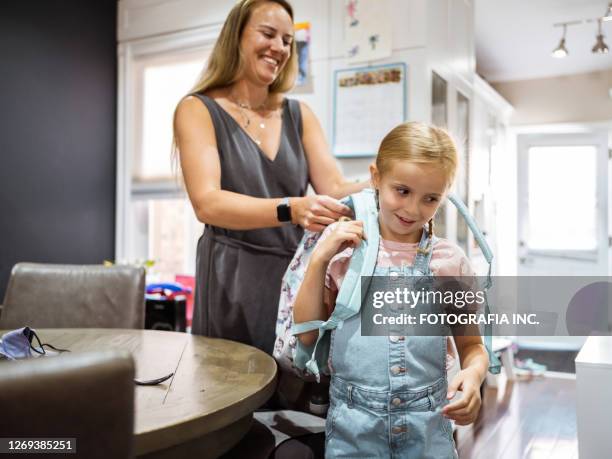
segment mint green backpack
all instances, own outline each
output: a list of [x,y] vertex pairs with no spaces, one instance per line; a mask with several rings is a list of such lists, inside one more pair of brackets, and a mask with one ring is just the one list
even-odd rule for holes
[[[283,278],[276,331],[277,336],[273,354],[282,369],[298,375],[302,379],[319,381],[320,373],[329,374],[328,363],[331,331],[342,326],[344,321],[359,313],[363,301],[362,292],[366,292],[367,288],[362,288],[361,283],[363,279],[370,279],[374,271],[377,260],[380,237],[378,225],[378,213],[373,189],[367,189],[346,198],[341,201],[353,209],[356,220],[364,221],[364,232],[369,236],[353,252],[348,269],[337,296],[334,310],[327,321],[320,320],[297,324],[292,323],[293,302],[303,278],[310,256],[321,233],[306,232]],[[472,232],[488,264],[488,272],[485,284],[480,287],[486,292],[491,287],[491,266],[493,255],[483,235],[470,215],[465,205],[455,195],[449,195],[448,199],[454,204]],[[492,350],[492,325],[485,325],[484,341],[489,357],[489,372],[496,374],[500,372],[501,365],[499,360]],[[294,335],[318,329],[318,338],[313,346],[304,346]],[[488,302],[485,302],[484,314],[489,314],[490,310]]]

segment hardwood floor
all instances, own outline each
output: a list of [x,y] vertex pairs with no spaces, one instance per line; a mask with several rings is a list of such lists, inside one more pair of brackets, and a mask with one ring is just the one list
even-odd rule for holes
[[578,459],[578,452],[576,417],[576,379],[555,378],[543,376],[533,378],[523,377],[517,381],[511,383],[501,376],[498,389],[486,387],[480,417],[473,426],[459,426],[456,434],[458,454],[461,459]]

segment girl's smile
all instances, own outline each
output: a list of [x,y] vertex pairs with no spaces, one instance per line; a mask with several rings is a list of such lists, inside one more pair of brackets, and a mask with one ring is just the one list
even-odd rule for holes
[[420,163],[407,160],[394,160],[388,170],[381,174],[373,165],[371,170],[372,180],[378,191],[379,207],[379,219],[381,235],[384,239],[400,242],[416,242],[420,240],[422,227],[428,223],[434,216],[448,188],[447,175],[439,166],[426,163]]
[[399,220],[401,224],[409,227],[415,223],[415,220],[413,220],[400,217],[402,216],[397,215],[396,216]]

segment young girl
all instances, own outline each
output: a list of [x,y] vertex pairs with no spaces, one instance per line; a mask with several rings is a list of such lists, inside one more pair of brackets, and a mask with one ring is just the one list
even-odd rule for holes
[[[479,336],[454,336],[462,369],[448,385],[446,371],[447,336],[361,336],[361,319],[359,314],[345,321],[342,327],[332,331],[329,366],[331,372],[330,403],[326,426],[326,457],[409,458],[457,458],[450,419],[461,425],[471,424],[476,419],[481,403],[479,389],[488,369],[488,356]],[[397,126],[383,139],[374,165],[370,167],[372,183],[376,191],[379,210],[378,218],[381,240],[374,275],[435,276],[461,276],[474,274],[461,248],[446,240],[434,238],[432,220],[452,183],[457,165],[456,146],[444,130],[418,123],[409,122]],[[294,305],[294,323],[329,319],[354,247],[367,237],[361,221],[345,221],[331,225],[321,237],[312,255]],[[303,345],[310,346],[317,340],[317,330],[297,335]],[[448,403],[458,390],[462,391],[461,399]]]

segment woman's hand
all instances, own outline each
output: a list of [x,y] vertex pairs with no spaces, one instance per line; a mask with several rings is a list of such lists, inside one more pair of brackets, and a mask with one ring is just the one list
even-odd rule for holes
[[456,425],[467,425],[473,423],[477,418],[481,405],[480,387],[481,379],[479,372],[473,368],[465,368],[458,373],[448,387],[448,394],[447,398],[452,398],[455,394],[457,390],[462,390],[463,396],[458,400],[448,404],[443,408],[442,412],[444,416],[455,421]]
[[340,221],[334,229],[322,240],[318,243],[312,255],[313,259],[318,261],[327,265],[332,258],[337,254],[349,247],[355,248],[360,244],[362,239],[366,239],[363,229],[363,221]]
[[323,231],[328,225],[338,220],[340,217],[352,215],[352,211],[349,207],[342,204],[337,200],[325,195],[311,195],[298,198],[291,198],[290,202],[292,221],[293,224],[297,224],[305,229],[317,232]]

